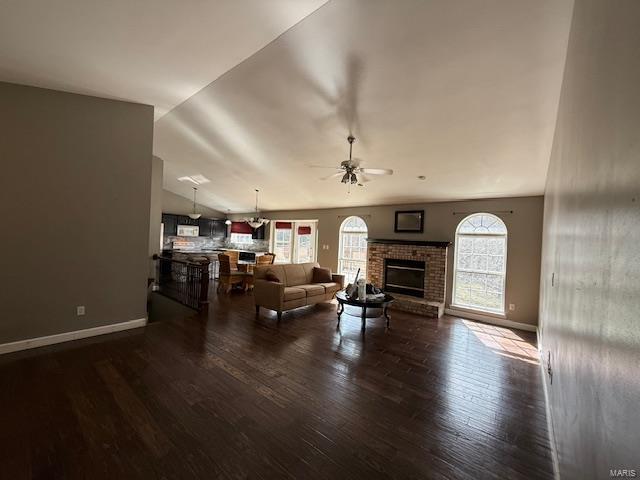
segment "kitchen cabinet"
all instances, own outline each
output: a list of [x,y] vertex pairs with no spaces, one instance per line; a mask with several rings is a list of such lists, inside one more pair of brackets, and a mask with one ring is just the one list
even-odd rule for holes
[[177,216],[172,214],[168,214],[162,213],[162,222],[164,225],[164,235],[169,236],[177,236]]
[[225,238],[227,235],[227,226],[224,219],[218,220],[201,217],[195,220],[185,215],[179,215],[163,213],[162,216],[162,222],[164,225],[164,235],[169,236],[177,236],[177,226],[180,225],[195,226],[199,227],[199,237],[220,238]]
[[198,221],[199,231],[199,236],[204,237],[210,237],[214,236],[213,234],[214,220],[201,217]]
[[177,218],[178,225],[199,226],[199,219],[191,219],[189,216],[185,215],[178,215]]
[[263,240],[265,239],[265,235],[266,225],[263,224],[263,225],[256,229],[253,229],[252,235],[252,239]]
[[223,238],[227,236],[227,225],[225,224],[225,220],[215,220],[213,221],[212,230],[212,234],[211,236],[215,238]]

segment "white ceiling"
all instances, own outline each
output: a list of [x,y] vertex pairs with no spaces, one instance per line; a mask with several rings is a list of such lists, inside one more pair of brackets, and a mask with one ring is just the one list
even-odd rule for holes
[[[153,153],[165,160],[165,188],[191,199],[191,185],[176,181],[180,176],[201,174],[213,180],[199,189],[198,201],[216,210],[242,212],[253,209],[255,188],[261,188],[260,206],[265,210],[314,208],[542,194],[551,147],[570,25],[573,0],[334,0],[236,0],[178,2],[167,0],[39,0],[6,0],[0,3],[0,80],[147,103],[157,107]],[[348,191],[338,180],[322,181],[318,178],[331,172],[309,168],[310,164],[336,165],[348,155],[346,137],[350,131],[358,138],[353,153],[371,167],[394,168],[395,174]]]
[[[199,200],[213,208],[235,212],[252,210],[254,188],[261,188],[260,208],[264,210],[297,209],[417,202],[542,194],[554,130],[572,11],[572,0],[446,0],[438,1],[332,0],[276,40],[156,122],[154,151],[165,160],[165,188],[188,197],[191,187],[175,180],[182,175],[202,174],[213,180],[199,190]],[[346,138],[350,131],[358,138],[353,152],[370,167],[394,168],[395,174],[348,190],[339,180],[321,181],[318,177],[331,172],[308,168],[312,164],[335,166],[349,153]]]
[[155,105],[157,118],[263,47],[328,0],[197,0],[184,2],[172,0],[4,0],[0,4],[0,80],[79,93]]

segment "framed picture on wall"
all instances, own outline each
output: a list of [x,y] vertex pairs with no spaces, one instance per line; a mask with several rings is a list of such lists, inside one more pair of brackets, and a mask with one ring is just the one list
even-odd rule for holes
[[424,210],[412,210],[408,211],[395,211],[395,219],[394,232],[399,233],[423,233],[424,229]]

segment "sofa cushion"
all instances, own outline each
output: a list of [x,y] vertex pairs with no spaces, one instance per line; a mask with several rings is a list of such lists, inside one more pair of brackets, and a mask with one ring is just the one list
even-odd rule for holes
[[264,279],[271,282],[276,282],[281,283],[282,281],[273,270],[269,270],[264,274]]
[[287,301],[306,298],[307,293],[304,289],[296,287],[284,287],[284,301]]
[[323,282],[318,284],[322,285],[325,289],[326,293],[334,293],[340,290],[340,284],[335,282]]
[[272,264],[270,265],[256,265],[254,268],[254,279],[266,279],[265,277],[268,272],[270,272],[280,279],[281,283],[286,283],[286,275],[284,270],[283,265]]
[[295,286],[309,283],[306,279],[305,270],[301,264],[288,264],[285,266],[283,266],[286,273],[286,286]]
[[319,265],[319,264],[315,262],[311,263],[304,263],[300,265],[302,265],[305,272],[305,280],[304,284],[308,284],[315,283],[317,283],[313,281],[313,273],[315,268],[320,266]]
[[312,283],[332,282],[332,276],[330,268],[314,267],[313,270],[313,274]]
[[302,285],[298,285],[294,288],[303,289],[306,293],[306,297],[310,297],[318,295],[325,295],[325,289],[322,285],[318,284],[304,284]]

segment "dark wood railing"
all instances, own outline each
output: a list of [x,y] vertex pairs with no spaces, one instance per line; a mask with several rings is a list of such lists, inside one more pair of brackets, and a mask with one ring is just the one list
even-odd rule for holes
[[156,280],[157,292],[161,294],[199,311],[205,311],[208,307],[209,271],[210,262],[207,259],[200,262],[194,262],[174,259],[157,255],[152,256],[156,263]]

